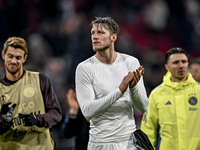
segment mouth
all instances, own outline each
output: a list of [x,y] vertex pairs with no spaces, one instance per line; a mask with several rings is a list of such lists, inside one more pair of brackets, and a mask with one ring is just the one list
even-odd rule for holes
[[100,43],[101,42],[93,42],[93,45],[96,45]]
[[180,71],[177,72],[182,75],[185,74],[185,71],[182,70]]
[[18,66],[14,64],[10,64],[9,67],[12,69],[14,69]]

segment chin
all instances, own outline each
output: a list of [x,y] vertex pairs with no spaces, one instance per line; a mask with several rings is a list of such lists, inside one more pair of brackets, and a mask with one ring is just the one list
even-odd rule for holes
[[17,74],[15,73],[19,72],[20,69],[19,68],[17,69],[7,69],[7,71],[11,74]]
[[93,48],[93,51],[96,52],[97,50]]

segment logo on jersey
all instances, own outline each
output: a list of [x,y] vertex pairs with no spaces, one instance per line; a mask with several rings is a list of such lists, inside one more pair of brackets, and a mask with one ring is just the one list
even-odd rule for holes
[[196,105],[198,101],[196,97],[192,96],[194,97],[190,97],[188,101],[190,105]]
[[1,103],[5,102],[6,98],[7,99],[5,95],[2,95],[0,98]]
[[170,101],[169,100],[166,104],[165,102],[165,105],[172,105]]
[[23,92],[24,96],[28,98],[31,98],[35,93],[35,91],[32,87],[28,86],[27,88],[26,86]]

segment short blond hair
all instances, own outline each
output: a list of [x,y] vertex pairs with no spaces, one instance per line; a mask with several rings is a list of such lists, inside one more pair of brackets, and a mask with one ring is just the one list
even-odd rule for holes
[[18,37],[12,37],[8,38],[6,42],[5,41],[3,49],[4,53],[6,53],[9,46],[16,48],[20,48],[21,49],[25,52],[24,55],[25,56],[26,56],[28,52],[27,45],[26,41],[22,38]]

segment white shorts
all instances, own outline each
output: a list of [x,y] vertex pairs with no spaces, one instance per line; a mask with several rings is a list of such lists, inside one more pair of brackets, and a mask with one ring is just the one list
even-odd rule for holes
[[116,142],[115,144],[115,142],[111,143],[95,143],[89,142],[88,145],[88,150],[138,150],[134,145],[132,140],[131,139],[129,140],[120,142]]

